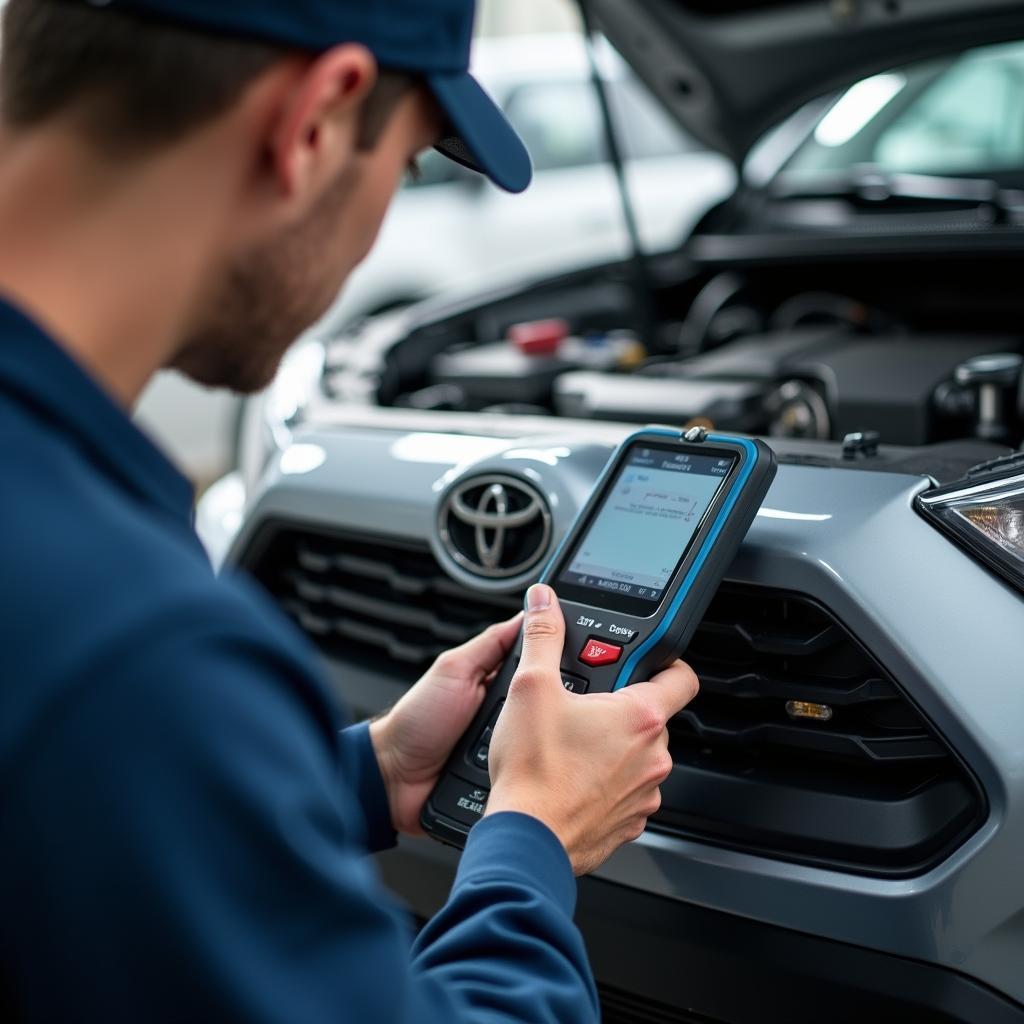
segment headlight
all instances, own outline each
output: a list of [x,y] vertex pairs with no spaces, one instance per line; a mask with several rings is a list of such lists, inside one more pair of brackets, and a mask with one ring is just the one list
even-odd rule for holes
[[246,489],[251,488],[262,473],[270,458],[290,445],[293,430],[301,423],[306,407],[317,393],[323,376],[325,361],[325,349],[322,343],[309,337],[296,343],[285,356],[276,378],[265,392],[248,400],[244,411],[239,442],[239,466]]
[[1001,475],[980,474],[921,497],[918,503],[922,513],[941,529],[996,571],[1024,591],[1024,459],[1019,456],[1005,462]]
[[325,364],[325,353],[323,343],[309,339],[298,343],[289,350],[285,356],[275,379],[266,392],[265,413],[266,426],[273,436],[278,450],[282,450],[290,443],[292,429],[300,418],[304,408],[320,384]]

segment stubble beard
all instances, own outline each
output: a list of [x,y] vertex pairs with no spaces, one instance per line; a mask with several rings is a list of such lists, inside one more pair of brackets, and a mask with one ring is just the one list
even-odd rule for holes
[[290,345],[326,312],[342,287],[338,275],[322,265],[323,253],[332,251],[327,243],[332,233],[341,229],[342,212],[354,187],[354,171],[348,170],[325,193],[304,221],[288,229],[275,241],[250,251],[227,268],[219,284],[213,287],[197,324],[170,365],[195,381],[209,387],[224,387],[240,394],[254,394],[271,384]]

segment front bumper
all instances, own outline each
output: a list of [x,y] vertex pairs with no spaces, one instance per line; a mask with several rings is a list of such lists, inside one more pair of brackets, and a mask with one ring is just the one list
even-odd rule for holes
[[[912,502],[928,482],[917,476],[784,464],[767,502],[729,576],[738,583],[800,591],[827,606],[867,646],[968,766],[988,796],[988,817],[967,841],[928,872],[899,879],[856,875],[650,832],[615,856],[581,887],[580,917],[601,982],[617,990],[723,1020],[845,1020],[847,1008],[869,1006],[886,1020],[903,997],[909,1020],[1001,1020],[1024,1004],[1024,877],[1018,868],[1024,843],[1024,688],[1019,667],[1024,608],[1019,596],[919,519]],[[340,425],[296,438],[319,457],[278,461],[256,492],[229,561],[245,561],[250,547],[270,522],[376,532],[376,536],[429,541],[435,521],[435,497],[445,481],[468,467],[528,468],[558,492],[557,527],[564,529],[596,476],[615,437],[606,426],[560,455],[535,439],[435,432]],[[439,847],[407,844],[381,861],[386,878],[419,915],[438,907],[450,883],[452,855]],[[397,699],[404,687],[337,658],[326,665],[341,696],[361,713],[376,713]],[[769,1013],[758,987],[785,1011]]]
[[[990,988],[955,971],[774,926],[684,902],[666,900],[640,890],[594,878],[580,879],[576,920],[584,936],[601,997],[604,1024],[675,1022],[746,1024],[862,1024],[866,1021],[901,1021],[916,1024],[1024,1024],[1024,1006],[1012,1002]],[[383,878],[416,917],[427,920],[442,906],[454,875],[457,853],[425,839],[403,840],[399,848],[377,858]]]

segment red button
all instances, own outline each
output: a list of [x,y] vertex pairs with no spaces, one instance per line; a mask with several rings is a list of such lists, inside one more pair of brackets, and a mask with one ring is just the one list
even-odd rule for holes
[[597,667],[616,663],[621,656],[623,647],[601,641],[589,640],[579,656],[579,660],[587,665]]

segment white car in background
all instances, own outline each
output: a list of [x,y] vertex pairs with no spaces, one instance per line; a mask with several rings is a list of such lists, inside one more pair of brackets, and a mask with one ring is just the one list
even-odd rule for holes
[[[629,245],[615,179],[608,161],[601,116],[582,39],[574,34],[480,40],[475,51],[475,71],[503,108],[530,148],[536,171],[534,183],[524,196],[510,196],[433,152],[422,159],[420,180],[408,183],[394,203],[373,255],[355,274],[336,304],[314,332],[327,337],[358,317],[415,302],[432,295],[512,279],[605,262],[627,254]],[[730,195],[736,184],[734,168],[725,157],[703,150],[665,114],[614,52],[602,47],[599,55],[627,162],[627,175],[643,246],[650,253],[676,248],[711,206]],[[233,461],[240,400],[226,393],[205,391],[172,374],[165,374],[146,392],[139,410],[139,420],[167,447],[198,484],[207,484],[228,470]]]

